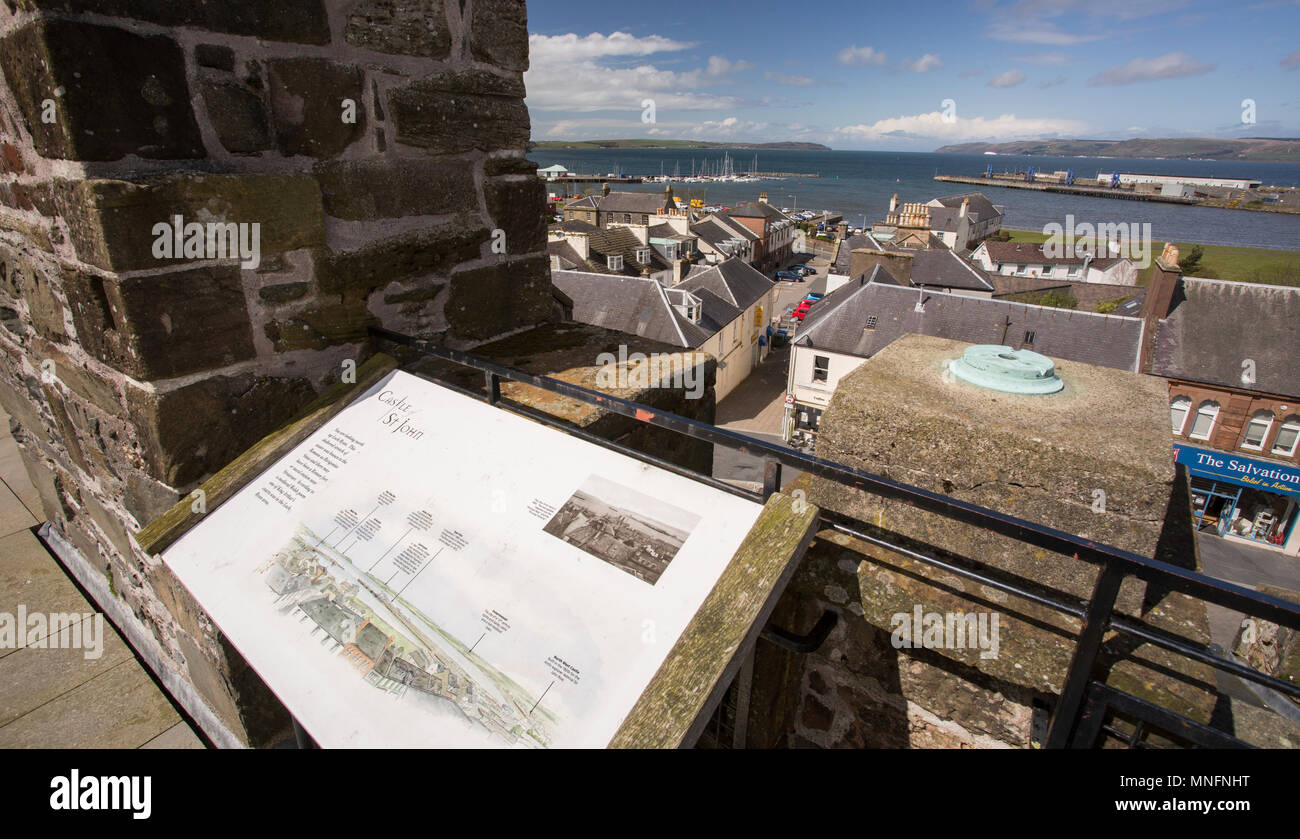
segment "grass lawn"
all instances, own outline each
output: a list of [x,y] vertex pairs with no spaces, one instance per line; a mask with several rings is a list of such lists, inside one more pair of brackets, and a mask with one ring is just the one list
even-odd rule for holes
[[[1189,276],[1236,281],[1281,285],[1300,286],[1300,252],[1229,246],[1201,245],[1203,253],[1199,265]],[[1008,230],[1012,241],[1027,242],[1045,242],[1048,236],[1038,231]],[[1139,272],[1138,285],[1146,285],[1154,269],[1154,264]],[[1195,243],[1175,242],[1184,260]],[[1152,242],[1152,259],[1160,254],[1164,247],[1165,242]]]

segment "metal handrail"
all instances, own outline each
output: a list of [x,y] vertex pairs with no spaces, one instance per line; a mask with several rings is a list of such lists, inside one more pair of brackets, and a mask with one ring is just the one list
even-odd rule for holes
[[1047,745],[1065,747],[1075,727],[1104,631],[1112,629],[1298,698],[1300,687],[1210,652],[1208,647],[1112,615],[1122,578],[1131,576],[1294,629],[1300,629],[1300,605],[1094,540],[957,499],[602,392],[505,365],[383,328],[369,327],[373,337],[485,373],[486,401],[503,405],[499,387],[502,380],[533,386],[654,426],[767,460],[764,493],[750,492],[564,424],[548,414],[513,403],[509,409],[562,430],[735,494],[760,500],[778,487],[780,464],[894,500],[1101,567],[1092,596],[1077,606],[860,531],[842,516],[831,513],[823,516],[832,529],[1083,620],[1082,627]]

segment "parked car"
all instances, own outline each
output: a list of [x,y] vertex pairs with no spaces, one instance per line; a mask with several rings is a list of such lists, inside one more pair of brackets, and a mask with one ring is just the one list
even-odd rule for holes
[[782,270],[776,272],[777,279],[792,281],[802,281],[802,274],[789,270]]
[[814,275],[817,273],[817,269],[805,264],[794,267],[796,268],[793,269],[805,276],[810,275]]
[[809,308],[797,308],[791,316],[798,320],[802,321],[811,310],[810,306]]
[[814,303],[819,301],[824,297],[824,293],[814,292],[809,292],[803,299]]

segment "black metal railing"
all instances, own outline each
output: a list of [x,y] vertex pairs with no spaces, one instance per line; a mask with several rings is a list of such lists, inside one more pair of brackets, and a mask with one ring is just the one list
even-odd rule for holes
[[[739,496],[762,501],[780,488],[782,465],[796,469],[1098,566],[1099,572],[1090,598],[1074,602],[1052,597],[993,573],[979,571],[871,533],[869,526],[828,510],[821,512],[824,526],[944,571],[1080,619],[1081,628],[1044,745],[1049,748],[1092,747],[1102,732],[1115,733],[1103,723],[1111,710],[1137,721],[1135,729],[1155,728],[1192,745],[1219,747],[1251,745],[1092,679],[1105,633],[1113,631],[1186,657],[1292,698],[1300,699],[1300,686],[1264,673],[1219,654],[1209,646],[1115,615],[1115,604],[1123,580],[1130,577],[1300,631],[1300,605],[1171,564],[821,458],[595,390],[501,364],[386,329],[370,327],[372,337],[484,373],[484,392],[475,392],[438,380],[440,385],[505,408],[594,443]],[[551,415],[520,404],[502,401],[501,381],[530,385],[644,423],[765,460],[763,491],[747,490],[573,427]],[[806,653],[828,634],[835,622],[823,619],[808,636],[801,637],[770,627],[762,636],[792,650]]]

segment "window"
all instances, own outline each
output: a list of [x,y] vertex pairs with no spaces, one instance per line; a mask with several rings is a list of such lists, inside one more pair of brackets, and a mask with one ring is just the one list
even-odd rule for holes
[[878,316],[868,316],[866,319],[866,329],[875,329],[877,325],[878,321]]
[[637,262],[643,265],[648,265],[650,262],[650,248],[637,248],[636,255]]
[[1265,409],[1256,412],[1251,418],[1246,427],[1241,446],[1242,448],[1257,449],[1262,449],[1266,438],[1273,422],[1273,414]]
[[814,356],[813,382],[824,382],[828,381],[829,365],[829,357],[821,356]]
[[623,255],[607,255],[607,266],[609,270],[621,271],[623,268]]
[[1024,336],[1023,343],[1033,345],[1035,338],[1035,331],[1031,330],[1025,330]]
[[623,213],[623,219],[624,223],[631,223],[631,213]]
[[678,254],[678,246],[675,244],[669,244],[665,246],[665,252],[668,259],[673,260],[677,258]]
[[1176,435],[1182,435],[1185,426],[1187,417],[1191,407],[1191,399],[1185,396],[1181,396],[1174,399],[1171,403],[1170,407],[1172,432]]
[[1209,439],[1212,430],[1220,407],[1217,402],[1208,401],[1201,403],[1197,410],[1190,437],[1200,439]]
[[1300,419],[1292,417],[1283,422],[1279,430],[1271,451],[1272,454],[1287,456],[1291,456],[1295,454],[1297,447],[1297,442],[1300,438]]

